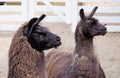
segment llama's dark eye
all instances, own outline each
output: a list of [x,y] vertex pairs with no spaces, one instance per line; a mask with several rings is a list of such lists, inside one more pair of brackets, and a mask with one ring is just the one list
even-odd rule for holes
[[87,23],[90,24],[94,24],[96,23],[92,20],[88,20]]
[[34,33],[36,33],[40,35],[46,36],[47,35],[47,31],[37,30],[35,30]]
[[46,36],[47,34],[47,32],[39,32],[40,35]]
[[92,20],[88,20],[87,23],[91,25],[96,24],[96,22]]

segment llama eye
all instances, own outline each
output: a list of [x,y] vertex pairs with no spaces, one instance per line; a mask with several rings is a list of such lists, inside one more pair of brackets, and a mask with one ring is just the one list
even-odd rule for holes
[[35,30],[34,33],[36,33],[40,35],[44,35],[43,36],[47,35],[47,32],[45,31],[39,30]]
[[94,24],[95,22],[91,20],[88,20],[88,24]]
[[93,24],[93,21],[91,20],[88,21],[89,24]]
[[47,32],[41,32],[38,34],[45,36],[47,35]]

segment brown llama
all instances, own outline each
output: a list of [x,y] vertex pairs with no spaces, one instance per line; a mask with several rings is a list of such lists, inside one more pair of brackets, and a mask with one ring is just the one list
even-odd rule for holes
[[101,67],[96,55],[95,54],[93,44],[93,37],[96,36],[101,35],[105,35],[106,31],[106,27],[104,25],[100,24],[98,20],[92,17],[97,9],[97,7],[95,7],[92,11],[89,16],[85,16],[84,14],[84,10],[82,8],[79,13],[80,15],[81,20],[78,24],[76,28],[75,35],[75,41],[76,45],[74,51],[74,53],[66,52],[51,52],[46,56],[47,60],[47,64],[46,64],[48,76],[48,78],[106,78],[104,73]]
[[58,47],[61,43],[60,37],[54,34],[47,30],[48,29],[39,25],[39,22],[41,22],[45,16],[44,14],[37,18],[33,18],[27,23],[26,23],[20,27],[14,36],[12,40],[11,45],[9,51],[9,67],[8,78],[47,78],[47,75],[45,67],[45,59],[43,50],[45,50]]

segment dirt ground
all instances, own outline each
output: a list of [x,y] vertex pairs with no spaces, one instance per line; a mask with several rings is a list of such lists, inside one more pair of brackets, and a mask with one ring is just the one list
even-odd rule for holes
[[[104,36],[99,36],[94,38],[94,46],[98,57],[104,70],[107,77],[108,78],[120,78],[120,33],[108,33]],[[63,23],[54,23],[50,24],[46,23],[48,24],[43,24],[47,27],[53,32],[54,32],[60,36],[62,40],[62,45],[57,49],[60,50],[68,51],[72,52],[74,49],[74,38],[73,34],[74,35],[71,31],[71,30],[70,26]],[[0,78],[7,78],[8,66],[8,51],[11,41],[12,38],[14,34],[14,32],[6,31],[0,31]]]

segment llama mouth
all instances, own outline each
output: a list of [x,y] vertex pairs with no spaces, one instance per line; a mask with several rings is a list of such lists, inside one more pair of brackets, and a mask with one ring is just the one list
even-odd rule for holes
[[59,43],[53,44],[52,45],[54,48],[58,48],[61,44],[61,42],[57,42]]
[[105,31],[102,33],[101,34],[103,37],[107,32],[108,31]]
[[107,32],[108,31],[99,31],[99,33],[98,31],[96,35],[100,35],[104,36]]

